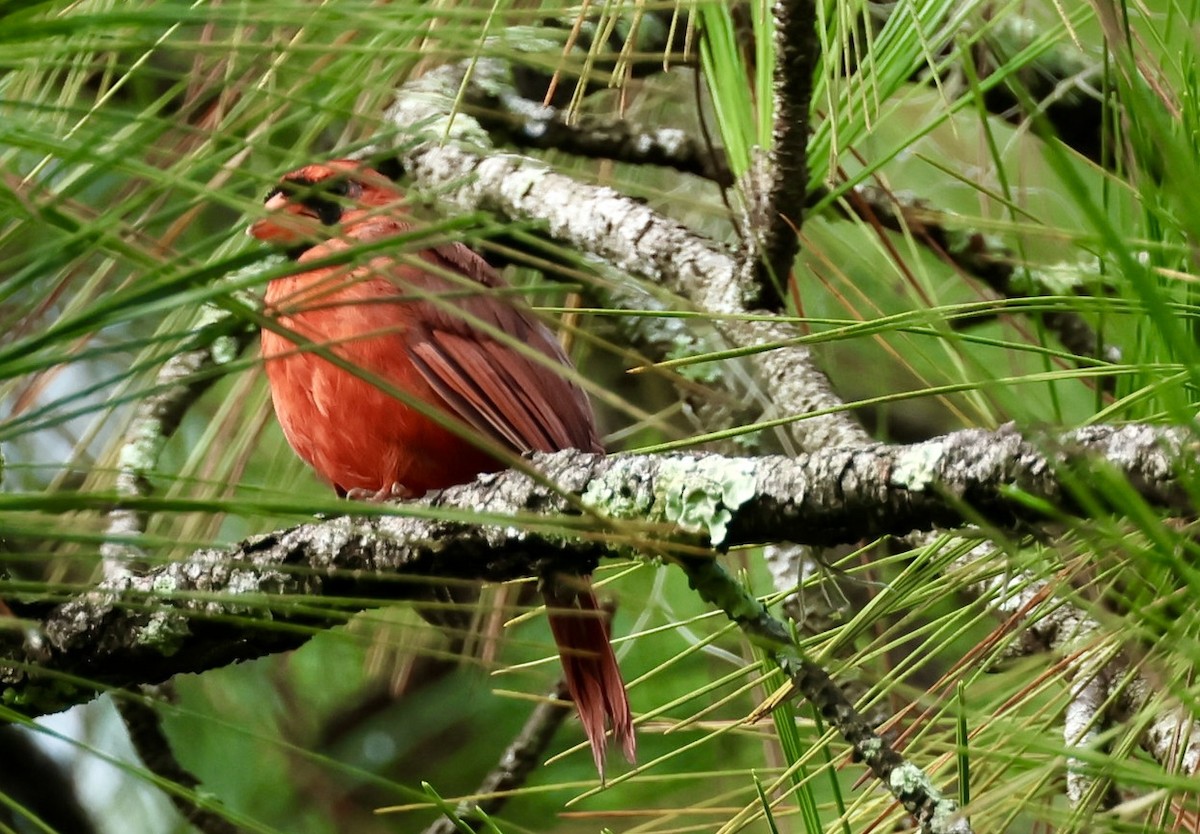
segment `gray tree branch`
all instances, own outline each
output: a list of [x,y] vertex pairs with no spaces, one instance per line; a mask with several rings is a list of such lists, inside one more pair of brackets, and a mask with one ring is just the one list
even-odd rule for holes
[[[258,537],[230,550],[207,549],[139,576],[118,576],[50,612],[26,637],[15,631],[0,633],[0,680],[15,705],[35,716],[92,698],[96,687],[152,683],[298,646],[316,630],[370,603],[409,598],[431,578],[502,581],[554,571],[589,572],[601,556],[618,555],[608,537],[568,536],[562,527],[578,516],[579,531],[637,525],[639,548],[670,559],[673,553],[777,541],[828,545],[963,523],[965,507],[1001,526],[1040,521],[1039,513],[1014,495],[1013,488],[1062,509],[1074,506],[1071,480],[1060,477],[1060,467],[1112,466],[1126,476],[1148,502],[1173,510],[1189,506],[1185,490],[1174,474],[1184,452],[1194,458],[1187,430],[1133,425],[1082,429],[1038,443],[1012,429],[963,431],[915,445],[836,448],[798,457],[735,458],[701,454],[607,457],[572,451],[535,457],[543,482],[511,470],[404,505],[409,515],[340,517]],[[480,520],[479,524],[437,517],[448,509]],[[327,609],[312,604],[323,597],[331,600]]]

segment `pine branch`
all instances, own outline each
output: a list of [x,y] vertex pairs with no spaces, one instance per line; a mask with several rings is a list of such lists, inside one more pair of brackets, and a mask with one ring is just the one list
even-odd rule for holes
[[[626,555],[609,537],[572,536],[562,528],[582,511],[579,530],[637,524],[640,549],[669,559],[704,548],[779,541],[829,545],[964,523],[964,510],[1007,528],[1042,521],[1038,504],[1072,509],[1079,469],[1099,465],[1115,468],[1151,504],[1181,512],[1189,507],[1186,487],[1174,475],[1185,451],[1195,463],[1187,430],[1138,425],[1083,428],[1038,444],[1011,429],[963,431],[911,446],[875,446],[831,449],[799,457],[734,458],[699,454],[607,457],[571,451],[532,458],[545,481],[512,470],[403,505],[409,515],[337,517],[256,538],[231,549],[206,549],[142,575],[115,577],[53,611],[26,636],[11,630],[0,634],[0,678],[15,706],[35,716],[90,699],[98,687],[152,683],[299,646],[317,631],[370,604],[413,598],[434,578],[503,581],[555,571],[589,573],[601,556]],[[449,510],[479,523],[437,517]]]

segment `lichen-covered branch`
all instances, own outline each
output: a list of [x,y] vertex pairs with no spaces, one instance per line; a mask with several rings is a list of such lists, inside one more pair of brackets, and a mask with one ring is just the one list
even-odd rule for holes
[[853,748],[857,756],[920,824],[922,831],[932,834],[969,834],[972,829],[954,801],[944,796],[926,773],[886,743],[820,666],[808,659],[792,639],[785,624],[771,615],[764,605],[717,563],[711,560],[684,558],[678,561],[689,578],[689,584],[707,602],[723,610],[730,619],[736,622],[750,640],[766,650],[804,696]]
[[126,574],[143,556],[132,542],[145,532],[146,515],[135,509],[136,500],[152,493],[148,475],[157,465],[162,448],[175,431],[189,408],[220,378],[219,367],[239,355],[249,342],[253,333],[244,327],[233,334],[222,334],[216,320],[224,315],[214,312],[198,324],[197,330],[201,337],[212,334],[206,343],[177,354],[164,363],[156,376],[154,393],[140,400],[125,435],[119,456],[116,484],[117,494],[128,501],[109,511],[106,540],[100,547],[103,575],[110,579]]
[[[1071,490],[1059,475],[1059,466],[1085,466],[1099,461],[1120,471],[1148,502],[1168,508],[1189,508],[1187,493],[1174,474],[1180,455],[1196,456],[1187,430],[1131,425],[1085,428],[1036,444],[1010,428],[995,432],[971,429],[912,446],[876,446],[831,449],[799,457],[735,458],[702,454],[608,457],[571,451],[533,458],[545,481],[511,470],[410,503],[412,516],[341,517],[256,538],[230,550],[207,549],[144,574],[111,579],[48,614],[31,637],[15,631],[0,633],[0,682],[10,703],[37,715],[91,698],[95,687],[159,682],[181,672],[195,672],[297,646],[320,629],[369,603],[411,598],[433,578],[502,581],[556,570],[589,573],[601,556],[614,555],[610,537],[571,536],[565,520],[585,513],[580,530],[634,525],[641,550],[669,558],[687,548],[783,541],[827,545],[962,523],[964,507],[1000,526],[1038,522],[1040,513],[1012,495],[1014,489],[1066,511],[1074,505]],[[479,523],[435,517],[445,509]],[[66,685],[63,675],[93,683]]]
[[[1160,685],[1147,677],[1139,666],[1133,666],[1124,654],[1097,640],[1106,630],[1090,613],[1056,598],[1050,584],[1021,570],[963,583],[965,594],[985,600],[996,614],[1022,623],[1021,639],[1008,649],[1009,656],[1048,652],[1071,658],[1072,698],[1063,724],[1067,748],[1084,746],[1096,735],[1093,725],[1140,714],[1159,693]],[[1188,709],[1179,706],[1156,710],[1141,740],[1142,745],[1160,764],[1177,764],[1181,773],[1196,773],[1200,765],[1200,724]],[[1076,763],[1068,773],[1068,797],[1075,803],[1084,797],[1091,781],[1091,774]],[[982,542],[954,563],[953,569],[970,573],[979,560],[992,558],[994,547],[988,542]]]

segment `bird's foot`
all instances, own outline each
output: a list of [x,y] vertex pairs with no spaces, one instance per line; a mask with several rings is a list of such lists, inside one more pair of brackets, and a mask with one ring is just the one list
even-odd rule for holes
[[350,500],[368,501],[378,503],[393,499],[405,500],[417,497],[417,494],[398,483],[393,483],[374,491],[367,488],[354,488],[347,491],[345,497]]

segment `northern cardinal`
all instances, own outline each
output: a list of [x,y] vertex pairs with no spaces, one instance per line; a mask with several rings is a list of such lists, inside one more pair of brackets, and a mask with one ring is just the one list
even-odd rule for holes
[[[354,263],[316,267],[270,281],[265,296],[266,313],[285,328],[462,423],[500,447],[516,453],[574,448],[603,452],[586,394],[558,370],[571,364],[553,335],[524,305],[496,292],[507,284],[482,258],[462,244],[442,244],[411,253],[405,261],[379,247],[379,242],[415,228],[403,205],[404,194],[379,172],[351,160],[336,160],[291,171],[265,198],[269,215],[249,226],[251,236],[284,246],[300,265],[328,259],[353,246],[375,243],[372,253]],[[265,328],[260,340],[275,411],[292,449],[341,494],[351,497],[411,497],[473,480],[478,474],[500,470],[505,464],[436,420],[279,333]],[[543,582],[549,620],[568,685],[602,779],[605,760],[605,728],[608,721],[628,760],[634,761],[635,741],[626,691],[609,639],[607,623],[586,576],[569,584],[550,577]]]

